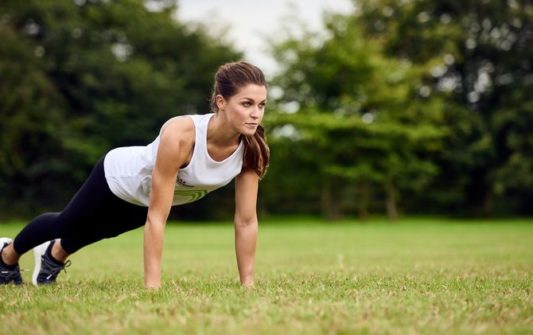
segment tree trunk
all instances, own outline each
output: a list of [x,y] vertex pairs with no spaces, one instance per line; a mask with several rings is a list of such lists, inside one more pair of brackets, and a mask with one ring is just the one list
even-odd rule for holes
[[392,221],[396,221],[398,218],[397,204],[396,195],[396,190],[392,182],[393,181],[388,181],[385,183],[386,201],[386,210],[388,218]]
[[331,182],[326,181],[322,184],[321,199],[321,210],[324,217],[328,219],[333,220],[339,219],[341,215],[339,207],[335,200],[334,195],[332,189]]
[[368,218],[369,214],[370,192],[370,187],[367,183],[363,182],[358,185],[358,196],[356,200],[357,204],[356,203],[357,213],[358,217],[363,220]]
[[471,173],[470,181],[466,188],[468,209],[471,214],[476,217],[490,217],[492,213],[492,195],[490,189],[490,187],[486,181],[488,173],[486,169],[478,168]]

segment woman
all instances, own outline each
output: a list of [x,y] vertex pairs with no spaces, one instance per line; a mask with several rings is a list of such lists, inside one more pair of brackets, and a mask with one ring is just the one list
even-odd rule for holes
[[111,150],[96,165],[87,180],[62,212],[42,214],[29,223],[13,240],[6,238],[0,239],[0,284],[22,283],[18,262],[21,255],[33,248],[36,260],[32,281],[35,285],[53,283],[62,269],[71,263],[66,259],[80,248],[105,238],[109,238],[144,225],[144,283],[147,288],[159,288],[164,229],[171,207],[195,201],[212,191],[225,185],[235,178],[235,239],[237,262],[241,285],[254,286],[254,265],[258,224],[256,210],[258,183],[265,173],[269,160],[269,150],[261,124],[267,97],[267,84],[260,69],[244,61],[221,65],[216,73],[211,103],[213,111],[209,114],[173,117],[163,125],[157,138],[147,146],[123,147]]

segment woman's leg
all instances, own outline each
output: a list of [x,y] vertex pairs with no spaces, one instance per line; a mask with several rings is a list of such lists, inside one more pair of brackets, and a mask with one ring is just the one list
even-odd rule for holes
[[[56,238],[61,231],[61,227],[57,224],[60,213],[46,213],[40,215],[31,221],[17,236],[16,242],[18,239],[17,248],[14,247],[15,243],[11,243],[4,248],[1,255],[4,264],[13,265],[17,264],[22,254],[23,254],[35,246],[42,243]],[[22,248],[18,247],[22,244]]]
[[138,206],[125,202],[114,195],[109,188],[104,173],[103,158],[96,165],[88,178],[63,211],[59,213],[48,213],[39,216],[29,223],[17,236],[12,244],[15,252],[21,255],[36,246],[48,241],[59,238],[62,242],[54,247],[67,254],[71,254],[83,247],[104,238],[116,236],[124,232],[142,226],[146,220],[147,208]]

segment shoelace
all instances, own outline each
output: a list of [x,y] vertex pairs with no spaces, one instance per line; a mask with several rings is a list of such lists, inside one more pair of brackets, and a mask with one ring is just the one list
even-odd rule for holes
[[41,272],[46,275],[45,279],[47,280],[54,279],[58,275],[61,270],[65,270],[65,273],[67,273],[66,268],[70,266],[71,264],[70,260],[67,260],[64,264],[58,265],[55,264],[50,261],[47,261],[43,255],[43,259],[41,271]]

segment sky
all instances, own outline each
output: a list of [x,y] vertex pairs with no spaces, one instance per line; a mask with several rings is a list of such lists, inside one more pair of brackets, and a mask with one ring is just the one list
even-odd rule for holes
[[283,19],[295,14],[299,21],[304,22],[306,26],[314,31],[320,32],[322,25],[322,14],[325,10],[334,12],[347,13],[351,11],[353,7],[352,0],[270,0],[266,1],[238,0],[179,0],[179,7],[177,15],[181,22],[198,22],[208,26],[214,32],[221,31],[225,26],[228,30],[225,38],[239,50],[243,51],[247,60],[262,68],[266,75],[273,75],[277,68],[275,61],[270,57],[267,39],[275,38],[283,35],[282,26]]

